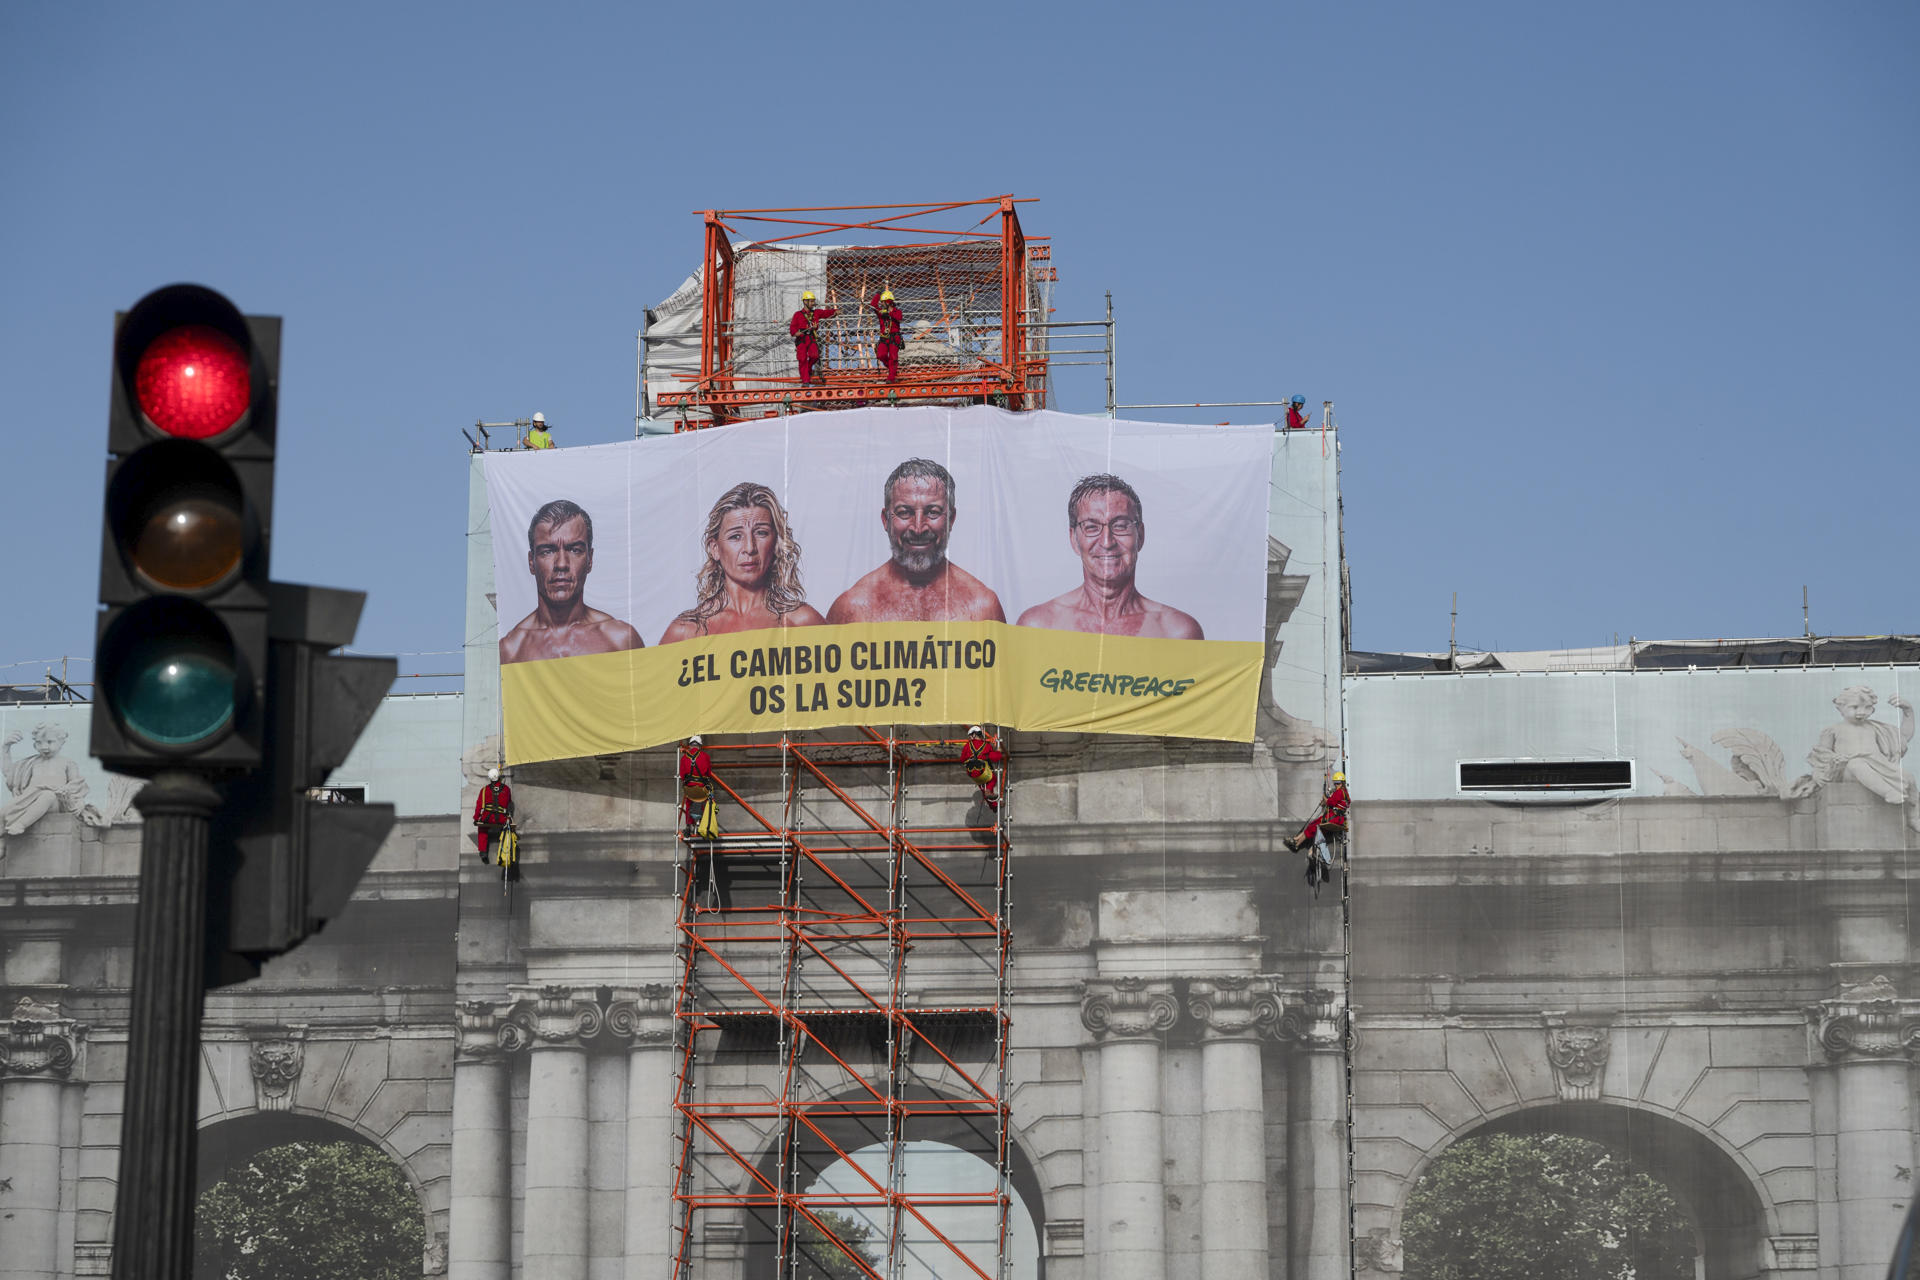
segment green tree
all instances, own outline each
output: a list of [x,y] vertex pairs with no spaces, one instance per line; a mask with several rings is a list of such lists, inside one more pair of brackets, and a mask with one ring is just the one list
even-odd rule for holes
[[[867,1276],[825,1232],[803,1217],[796,1227],[795,1242],[800,1261],[797,1273],[801,1280],[867,1280]],[[871,1223],[851,1215],[826,1211],[816,1214],[831,1230],[833,1238],[857,1250],[872,1269],[879,1270],[880,1251],[870,1243],[877,1233]]]
[[1690,1280],[1694,1273],[1692,1231],[1667,1188],[1634,1169],[1605,1146],[1577,1138],[1548,1135],[1489,1135],[1458,1142],[1430,1166],[1411,1193],[1402,1229],[1406,1280]]
[[354,1142],[298,1143],[268,1148],[201,1194],[196,1205],[195,1280],[412,1280],[420,1275],[426,1233],[418,1201],[399,1169],[379,1150]]

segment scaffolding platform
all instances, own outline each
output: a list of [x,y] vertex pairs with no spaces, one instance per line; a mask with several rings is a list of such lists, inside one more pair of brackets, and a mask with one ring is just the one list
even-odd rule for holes
[[[1010,874],[1009,803],[1003,773],[999,809],[986,808],[961,768],[961,737],[901,737],[893,729],[865,728],[850,737],[708,743],[723,822],[740,828],[708,840],[682,835],[679,845],[675,1213],[675,1277],[690,1280],[744,1248],[748,1273],[792,1277],[847,1273],[896,1280],[908,1270],[1006,1280],[1012,1194],[1007,1086]],[[908,1178],[911,1143],[933,1140],[979,1157],[978,1178],[932,1190]]]

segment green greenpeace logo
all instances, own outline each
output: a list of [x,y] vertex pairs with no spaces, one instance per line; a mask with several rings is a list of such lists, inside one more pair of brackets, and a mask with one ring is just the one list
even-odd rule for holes
[[1043,687],[1054,692],[1100,693],[1136,697],[1178,697],[1197,682],[1195,678],[1179,678],[1084,671],[1076,672],[1070,669],[1048,668],[1039,679]]

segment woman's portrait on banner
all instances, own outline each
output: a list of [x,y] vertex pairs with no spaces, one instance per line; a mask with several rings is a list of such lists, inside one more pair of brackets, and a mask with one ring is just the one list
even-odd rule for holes
[[794,539],[788,516],[771,487],[747,480],[732,487],[716,501],[706,520],[702,541],[705,558],[696,576],[696,602],[670,622],[659,640],[663,645],[706,635],[821,624],[824,616],[806,602],[800,569],[801,548]]

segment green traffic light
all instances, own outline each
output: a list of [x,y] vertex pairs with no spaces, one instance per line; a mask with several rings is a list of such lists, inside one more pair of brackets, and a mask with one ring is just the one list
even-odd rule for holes
[[236,675],[232,661],[194,642],[163,636],[137,642],[117,670],[112,695],[119,716],[128,729],[158,746],[191,746],[216,736],[232,722],[236,706]]

